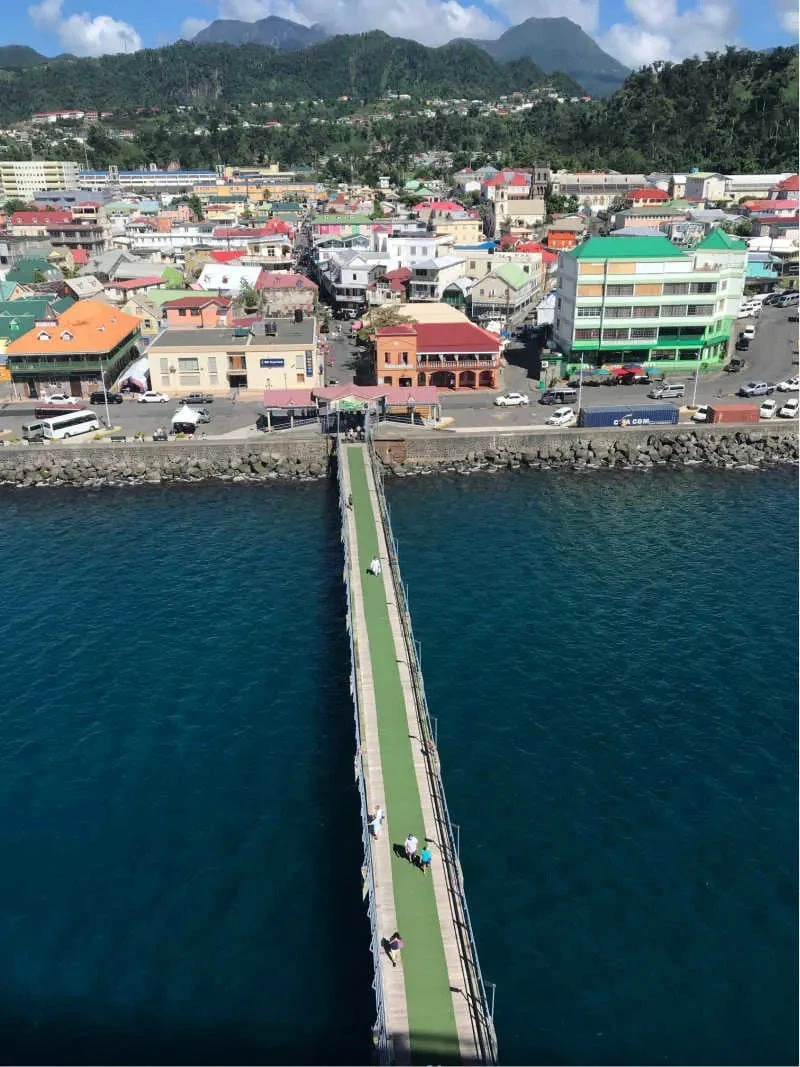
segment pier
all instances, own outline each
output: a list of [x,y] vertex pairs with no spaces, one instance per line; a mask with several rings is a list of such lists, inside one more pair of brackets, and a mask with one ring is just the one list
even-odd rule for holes
[[[494,988],[489,997],[481,974],[464,889],[457,842],[443,789],[436,739],[427,706],[420,666],[381,478],[381,469],[369,442],[349,445],[338,439],[339,488],[351,657],[351,689],[355,710],[356,752],[354,769],[360,795],[364,853],[363,886],[370,921],[376,1007],[374,1031],[375,1057],[380,1064],[493,1064],[498,1060],[493,1019]],[[428,873],[406,859],[403,845],[408,834],[418,837],[420,851],[427,842],[433,856]],[[404,945],[391,959],[385,942],[398,930]],[[379,806],[387,813],[379,836],[369,823]],[[374,557],[381,561],[380,574],[368,573]]]

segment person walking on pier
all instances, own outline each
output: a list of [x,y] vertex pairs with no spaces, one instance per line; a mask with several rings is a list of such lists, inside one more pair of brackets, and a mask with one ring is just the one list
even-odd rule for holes
[[408,835],[405,841],[405,852],[409,863],[414,864],[416,863],[417,855],[418,839],[413,833]]
[[420,853],[420,866],[424,874],[427,874],[430,867],[432,855],[430,847],[426,840],[426,842]]
[[382,567],[380,559],[376,556],[377,557],[373,557],[369,565],[368,570],[373,576],[379,576],[382,571]]
[[376,840],[381,837],[383,823],[385,819],[385,813],[379,804],[372,819],[368,824],[373,836]]
[[392,963],[393,967],[397,967],[396,958],[396,953],[404,947],[404,943],[398,931],[395,931],[389,939],[384,942],[384,946],[388,956]]

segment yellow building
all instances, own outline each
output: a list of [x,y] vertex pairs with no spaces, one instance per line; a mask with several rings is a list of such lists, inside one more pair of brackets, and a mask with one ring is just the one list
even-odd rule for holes
[[322,365],[317,349],[317,326],[314,317],[304,317],[303,321],[277,320],[274,334],[265,332],[271,324],[261,322],[242,328],[168,329],[153,341],[148,351],[149,366],[152,389],[169,393],[203,390],[214,391],[308,388],[322,385]]

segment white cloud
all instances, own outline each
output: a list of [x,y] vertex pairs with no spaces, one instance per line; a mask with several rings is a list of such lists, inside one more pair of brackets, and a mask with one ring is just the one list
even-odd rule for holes
[[63,0],[43,0],[39,4],[28,7],[28,13],[37,29],[56,33],[65,51],[81,56],[97,56],[105,54],[136,51],[142,48],[142,41],[134,26],[106,15],[93,16],[86,12],[62,17]]
[[696,5],[678,11],[677,0],[624,0],[633,21],[614,23],[606,33],[598,38],[598,44],[622,62],[634,68],[657,60],[678,61],[692,55],[702,56],[706,51],[719,51],[727,45],[736,43],[737,36],[738,12],[733,0],[697,0]]
[[795,36],[800,32],[800,19],[798,15],[798,7],[797,0],[775,0],[774,6],[778,20],[781,26],[786,33]]
[[186,40],[190,40],[199,32],[210,24],[209,20],[195,17],[187,17],[182,22],[180,28],[180,37]]
[[396,0],[392,4],[379,0],[271,0],[220,0],[219,17],[254,21],[270,15],[277,15],[305,25],[320,23],[331,33],[355,33],[378,29],[395,36],[415,39],[429,45],[440,45],[456,37],[496,38],[506,28],[473,4],[464,4],[454,0]]

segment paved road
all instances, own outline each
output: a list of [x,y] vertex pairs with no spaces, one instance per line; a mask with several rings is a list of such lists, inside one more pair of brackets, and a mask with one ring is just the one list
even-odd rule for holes
[[[530,397],[530,405],[517,408],[500,408],[493,406],[494,393],[440,392],[443,415],[453,417],[456,426],[509,427],[543,424],[552,411],[551,407],[538,404],[538,348],[535,340],[524,344],[514,343],[505,350],[508,364],[503,373],[503,391],[518,391]],[[745,356],[749,365],[744,372],[732,375],[719,371],[699,376],[696,400],[699,405],[721,398],[739,402],[735,394],[740,385],[754,377],[776,382],[798,372],[798,326],[787,319],[796,309],[766,307],[758,320],[741,320],[737,325],[737,332],[753,321],[757,326],[756,337]],[[178,405],[174,400],[164,404],[138,404],[132,399],[110,407],[111,421],[129,435],[140,432],[150,435],[156,427],[167,426]],[[253,428],[262,406],[257,398],[233,401],[229,398],[217,398],[209,407],[214,419],[204,430],[209,437]],[[333,378],[342,385],[354,381],[356,360],[360,350],[350,337],[350,323],[339,324],[334,319],[329,340],[332,366],[325,361],[326,384]],[[653,403],[646,396],[649,386],[584,387],[581,403],[586,407],[636,403]],[[0,402],[0,429],[17,436],[23,423],[35,420],[33,402]],[[694,379],[685,377],[687,405],[693,401]],[[100,404],[95,409],[102,421],[106,412]]]

